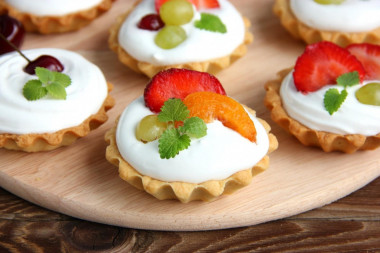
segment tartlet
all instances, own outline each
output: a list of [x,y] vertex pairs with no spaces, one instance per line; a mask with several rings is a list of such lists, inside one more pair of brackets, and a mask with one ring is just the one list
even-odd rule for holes
[[341,46],[346,46],[353,43],[363,43],[363,42],[376,44],[380,44],[380,24],[377,28],[366,31],[358,32],[345,32],[337,30],[323,30],[316,28],[307,25],[298,19],[294,14],[291,8],[290,4],[290,0],[276,0],[273,7],[273,11],[279,18],[283,26],[294,38],[303,40],[308,44],[312,44],[321,41],[330,41],[335,43]]
[[[278,78],[267,82],[265,86],[266,91],[265,102],[266,107],[270,110],[272,120],[289,133],[295,137],[305,146],[312,146],[321,148],[324,152],[340,151],[346,153],[352,153],[359,150],[371,150],[380,147],[380,129],[376,129],[376,123],[369,122],[369,116],[375,120],[376,114],[371,110],[380,110],[379,106],[369,105],[364,105],[355,98],[355,90],[350,90],[346,100],[337,111],[330,115],[324,107],[324,100],[323,95],[315,95],[315,97],[305,97],[313,93],[324,92],[331,86],[323,85],[314,91],[303,91],[293,86],[295,73],[294,67],[278,72]],[[309,48],[320,45],[332,46],[333,48],[338,47],[327,42],[321,42],[307,46],[304,55],[311,55]],[[380,79],[369,79],[373,81],[362,81],[360,85],[364,86],[372,82],[380,82]],[[365,134],[354,131],[365,131],[367,125],[372,131]],[[361,48],[367,46],[366,44],[359,44],[352,46]],[[347,118],[347,122],[339,123],[343,118]],[[298,60],[295,68],[299,67],[301,61]],[[346,115],[351,111],[352,115],[347,117]],[[314,105],[316,97],[319,102]],[[359,109],[352,110],[353,107],[359,107]],[[357,85],[355,89],[357,89],[362,86]],[[292,116],[288,115],[290,109]],[[308,69],[315,69],[309,66]],[[303,100],[296,100],[301,97]],[[288,91],[292,92],[288,96]],[[320,50],[317,54],[321,54]],[[365,111],[366,107],[369,111]],[[360,114],[364,115],[362,118]]]
[[[24,54],[32,59],[42,54],[52,55],[61,61],[65,68],[63,73],[71,77],[71,85],[66,88],[67,96],[65,100],[56,99],[48,96],[36,101],[28,101],[23,95],[23,86],[27,81],[36,79],[36,77],[23,72],[22,67],[26,65],[24,60],[15,52],[0,57],[0,68],[4,67],[0,76],[2,92],[0,106],[2,124],[0,128],[0,148],[30,152],[47,151],[72,144],[77,139],[85,136],[109,119],[106,112],[114,106],[114,99],[108,94],[112,89],[112,85],[106,81],[100,69],[76,53],[60,49],[43,49],[25,50]],[[86,74],[82,75],[83,70]]]
[[[230,194],[249,184],[254,176],[266,170],[270,164],[268,154],[274,151],[278,146],[276,137],[270,133],[270,126],[263,120],[255,117],[255,111],[247,107],[241,107],[254,123],[257,131],[257,138],[254,144],[237,133],[221,125],[209,125],[218,123],[208,123],[209,133],[190,146],[187,150],[181,151],[176,157],[168,159],[160,158],[157,140],[144,144],[136,140],[135,131],[138,121],[151,112],[146,106],[151,107],[145,103],[142,97],[131,103],[118,119],[114,127],[106,132],[105,139],[109,145],[106,151],[106,157],[109,162],[118,167],[120,177],[135,187],[148,193],[160,200],[171,199],[176,199],[184,203],[195,200],[212,201],[224,194]],[[211,145],[209,142],[213,140],[216,129],[220,127],[225,131],[229,131],[241,144],[254,146],[261,151],[256,154],[244,149],[245,155],[249,152],[249,157],[241,160],[250,160],[249,167],[240,168],[240,162],[237,158],[240,154],[231,154],[236,146],[234,142],[223,145],[218,145],[224,140],[228,142],[231,138],[229,134],[217,137],[219,144],[212,143],[212,150],[201,145]],[[184,98],[185,104],[190,96],[206,93],[213,96],[226,96],[209,92],[199,92],[195,90]],[[228,155],[236,158],[229,161],[227,167],[231,164],[237,164],[235,169],[228,168],[228,172],[224,172],[224,163],[229,159]],[[214,153],[224,149],[224,153]],[[145,102],[153,97],[147,99],[145,94]],[[215,162],[215,156],[220,160]],[[134,147],[126,151],[129,146]]]
[[[183,60],[177,63],[159,63],[149,60],[133,56],[134,53],[132,49],[128,51],[128,49],[124,48],[120,41],[120,31],[125,22],[131,15],[137,6],[139,6],[144,0],[137,0],[132,9],[118,17],[116,21],[110,30],[109,43],[109,47],[117,54],[119,59],[122,63],[138,73],[142,73],[150,77],[154,76],[157,73],[162,70],[172,68],[183,68],[210,73],[214,74],[229,66],[241,57],[246,54],[248,45],[253,42],[253,35],[249,30],[250,26],[250,22],[247,18],[240,16],[242,20],[242,26],[245,26],[244,31],[245,31],[241,42],[230,52],[224,52],[221,56],[200,60]],[[199,10],[206,13],[210,12],[210,9]],[[151,6],[155,5],[153,0],[147,0],[151,2]],[[218,45],[214,45],[220,47],[223,43],[219,41]],[[163,52],[163,59],[167,60],[168,59]],[[143,45],[139,45],[139,47],[144,47]],[[198,48],[203,47],[200,44]],[[155,30],[150,33],[155,33]],[[124,39],[129,39],[129,37]]]
[[[99,16],[110,9],[114,0],[105,0],[97,1],[94,5],[78,10],[61,14],[51,14],[47,13],[39,14],[35,14],[29,11],[24,10],[20,10],[11,3],[11,1],[5,0],[0,0],[0,13],[7,13],[11,16],[19,20],[23,25],[26,31],[31,32],[36,32],[44,34],[61,33],[77,30],[87,25]],[[40,4],[39,8],[43,10],[45,3],[43,2],[32,1],[35,7]]]

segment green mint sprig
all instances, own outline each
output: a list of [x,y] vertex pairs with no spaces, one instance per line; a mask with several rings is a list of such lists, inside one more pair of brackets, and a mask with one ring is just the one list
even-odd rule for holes
[[218,16],[212,14],[206,13],[201,13],[201,19],[196,21],[195,20],[194,26],[199,29],[205,30],[213,32],[226,33],[227,31],[227,29],[225,25]]
[[37,67],[35,70],[36,76],[37,74],[38,79],[31,80],[26,83],[23,88],[23,94],[26,99],[30,101],[34,101],[40,99],[48,94],[54,98],[59,99],[66,99],[67,94],[65,88],[71,84],[71,78],[65,74],[48,70],[47,68]]
[[[158,117],[159,121],[168,123],[168,127],[160,137],[159,140],[159,151],[161,159],[168,159],[173,158],[180,153],[179,152],[188,148],[191,142],[191,138],[201,138],[207,134],[207,126],[203,120],[198,117],[193,117],[189,118],[189,111],[184,103],[179,99],[168,99],[164,104]],[[179,121],[183,121],[183,126],[175,127],[175,123]]]
[[346,88],[349,87],[356,85],[360,83],[360,80],[359,73],[357,71],[346,73],[338,77],[336,81],[338,86],[342,86],[345,88],[340,93],[339,90],[335,88],[331,88],[327,90],[324,96],[324,106],[325,108],[329,113],[331,115],[337,111],[338,111],[341,106],[344,102],[348,94]]

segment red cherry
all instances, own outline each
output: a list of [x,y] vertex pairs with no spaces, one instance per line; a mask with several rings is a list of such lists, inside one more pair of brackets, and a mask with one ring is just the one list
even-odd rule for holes
[[163,22],[158,14],[148,14],[141,19],[138,25],[139,28],[141,29],[155,31],[159,30],[165,26],[164,22]]
[[[25,35],[24,29],[21,23],[17,20],[5,14],[1,15],[0,16],[0,32],[5,38],[19,48],[22,43],[24,38],[24,33]],[[9,45],[9,44],[2,40],[0,40],[0,54],[3,54],[9,52],[16,50],[15,49]]]
[[35,68],[37,67],[41,67],[51,70],[49,71],[61,72],[65,69],[64,68],[60,61],[54,57],[52,56],[47,55],[43,55],[28,63],[24,69],[25,72],[29,74],[34,75],[35,73]]

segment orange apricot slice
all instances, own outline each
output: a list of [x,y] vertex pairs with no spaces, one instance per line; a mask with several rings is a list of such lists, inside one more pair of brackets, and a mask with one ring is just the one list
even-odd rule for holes
[[232,129],[251,141],[256,142],[256,129],[253,122],[242,105],[233,99],[227,96],[211,92],[196,92],[188,95],[183,101],[190,112],[190,117],[198,117],[202,119],[207,123],[212,123],[215,119],[221,121],[224,126]]

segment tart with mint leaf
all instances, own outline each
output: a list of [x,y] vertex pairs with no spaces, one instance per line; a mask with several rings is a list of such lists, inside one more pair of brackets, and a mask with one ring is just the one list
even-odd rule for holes
[[63,1],[59,0],[51,0],[47,1],[43,0],[0,0],[0,13],[7,13],[20,21],[28,32],[36,32],[44,34],[59,33],[67,32],[77,30],[89,24],[93,20],[111,8],[112,2],[116,0],[82,0],[78,1],[74,0],[67,0]]
[[253,36],[249,31],[250,23],[248,19],[243,17],[228,0],[139,0],[135,4],[133,9],[120,16],[113,26],[110,31],[109,44],[110,48],[117,53],[118,57],[121,62],[135,71],[151,77],[162,70],[172,68],[183,68],[215,74],[217,72],[229,66],[246,53],[247,47],[253,40]]
[[295,38],[303,40],[308,44],[310,44],[325,40],[333,42],[341,46],[346,46],[353,43],[367,43],[380,44],[380,2],[377,0],[282,0],[276,0],[273,9],[274,13],[280,18],[281,23],[290,34]]
[[[72,144],[76,139],[86,136],[92,130],[104,123],[108,118],[106,113],[114,104],[114,99],[108,94],[112,87],[105,79],[103,74],[99,68],[77,53],[60,49],[43,48],[26,50],[22,53],[13,52],[0,56],[0,148],[30,152],[46,151]],[[24,61],[23,55],[29,62]]]
[[278,75],[278,79],[270,81],[265,86],[266,91],[265,104],[271,112],[272,119],[283,128],[298,139],[303,145],[319,147],[326,152],[337,151],[352,153],[358,150],[371,150],[380,147],[380,46],[366,43],[358,44],[352,44],[344,48],[330,42],[324,41],[307,46],[304,52],[297,60],[294,68],[281,71]]
[[230,194],[242,187],[247,186],[255,175],[266,170],[269,165],[269,159],[268,154],[276,149],[278,145],[276,137],[269,132],[270,128],[268,124],[255,116],[255,111],[242,105],[232,98],[227,96],[220,82],[213,76],[207,73],[184,69],[168,69],[160,72],[152,78],[145,89],[144,96],[138,98],[129,105],[121,114],[114,127],[107,132],[105,138],[109,145],[106,151],[106,157],[108,161],[118,167],[120,177],[135,187],[145,191],[160,200],[169,199],[176,199],[184,203],[195,200],[211,201],[224,194]]

